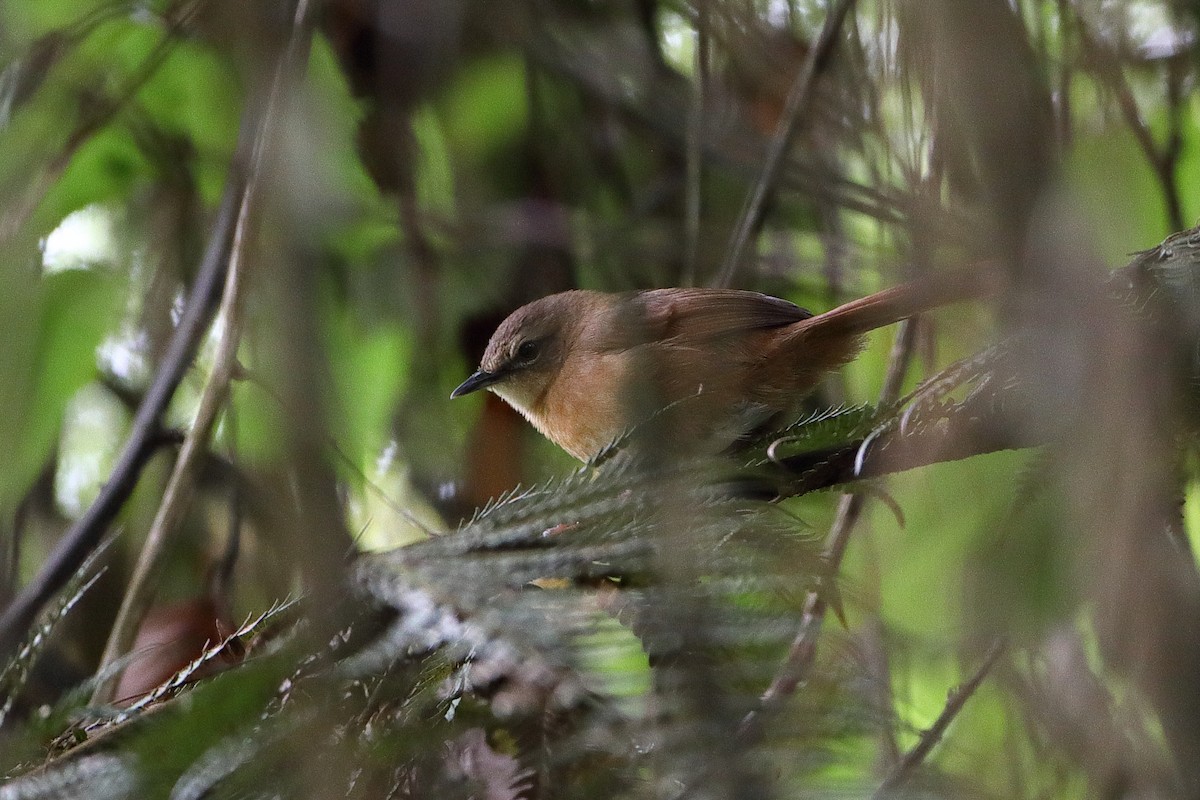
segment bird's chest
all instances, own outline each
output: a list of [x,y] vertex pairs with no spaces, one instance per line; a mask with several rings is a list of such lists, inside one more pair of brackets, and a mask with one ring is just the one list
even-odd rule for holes
[[585,359],[567,359],[555,380],[535,403],[529,418],[539,431],[579,459],[587,460],[626,431],[630,410],[631,365],[627,353],[593,354]]

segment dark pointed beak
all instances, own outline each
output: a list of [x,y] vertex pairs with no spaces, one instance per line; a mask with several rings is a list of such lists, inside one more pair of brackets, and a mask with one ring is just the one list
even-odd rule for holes
[[475,372],[453,391],[450,396],[452,399],[460,397],[486,387],[496,382],[502,377],[501,374],[488,372],[481,369]]

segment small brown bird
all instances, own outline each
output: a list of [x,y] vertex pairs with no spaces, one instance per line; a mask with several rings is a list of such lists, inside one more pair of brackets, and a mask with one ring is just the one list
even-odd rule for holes
[[982,282],[973,274],[957,272],[935,282],[902,284],[815,315],[785,300],[750,291],[694,288],[669,288],[619,294],[582,290],[567,291],[537,300],[514,311],[492,335],[478,370],[452,392],[452,399],[487,387],[516,409],[544,435],[584,462],[653,413],[667,408],[671,413],[655,416],[673,445],[687,451],[719,449],[748,431],[797,410],[798,403],[831,371],[852,360],[862,347],[864,333],[937,306],[983,294]]

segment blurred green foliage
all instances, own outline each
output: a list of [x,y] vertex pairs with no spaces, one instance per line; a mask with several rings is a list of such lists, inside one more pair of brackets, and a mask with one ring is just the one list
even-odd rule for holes
[[[199,542],[185,580],[205,583],[235,523],[248,531],[230,605],[236,619],[297,587],[291,541],[251,513],[232,522],[217,508],[232,474],[275,479],[291,470],[280,421],[297,397],[280,397],[270,379],[282,358],[259,334],[296,310],[270,306],[271,262],[302,263],[295,274],[313,275],[314,386],[325,416],[304,421],[327,441],[345,523],[370,551],[411,543],[423,528],[451,531],[488,499],[471,489],[537,485],[576,466],[516,421],[494,440],[481,439],[484,400],[447,401],[503,313],[533,297],[577,285],[616,290],[712,277],[771,132],[748,122],[769,100],[737,96],[732,64],[759,56],[790,77],[801,62],[767,60],[782,33],[811,44],[829,2],[705,3],[733,45],[718,40],[706,102],[712,129],[702,143],[698,260],[686,265],[688,121],[695,90],[696,5],[555,3],[549,18],[533,24],[539,5],[467,3],[455,44],[437,50],[439,28],[413,32],[411,73],[362,76],[394,30],[348,47],[328,3],[295,95],[286,99],[256,221],[269,227],[247,252],[246,338],[229,401],[187,525]],[[115,443],[146,387],[106,369],[96,355],[106,345],[157,368],[226,183],[255,73],[245,52],[271,49],[268,39],[224,40],[254,16],[229,3],[207,3],[192,17],[184,5],[41,0],[0,4],[0,442],[0,531],[11,541],[45,471],[80,504],[53,495],[21,535],[20,570],[6,566],[4,598],[28,583],[63,529],[107,480]],[[879,782],[884,739],[907,751],[945,708],[947,691],[970,675],[995,632],[1034,642],[1076,622],[1089,647],[1096,635],[1080,621],[1080,541],[1062,536],[1063,508],[1037,491],[1045,465],[1029,452],[991,454],[898,475],[881,488],[903,512],[871,502],[837,579],[850,628],[826,619],[820,667],[780,725],[808,744],[761,756],[788,796],[868,792]],[[929,242],[929,230],[971,230],[975,220],[930,152],[934,121],[914,68],[892,53],[896,3],[864,1],[824,93],[837,124],[803,129],[739,285],[773,292],[817,310],[897,281],[909,262],[968,249],[958,236]],[[1088,16],[1087,3],[1029,1],[1019,4],[1045,81],[1070,102],[1069,131],[1056,143],[1062,163],[1046,190],[1086,233],[1090,265],[1115,267],[1172,231],[1162,178],[1097,70],[1092,72],[1062,14]],[[973,785],[985,796],[1086,797],[1098,784],[1018,703],[1017,666],[975,694],[939,749],[926,789],[943,797]],[[272,661],[241,666],[192,691],[157,720],[139,721],[117,750],[137,760],[145,791],[159,797],[225,733],[250,731],[290,672]],[[1114,4],[1188,44],[1162,60],[1114,47],[1153,142],[1180,141],[1172,178],[1186,222],[1200,214],[1194,19],[1147,0]],[[632,720],[655,716],[656,662],[639,629],[571,585],[574,656],[587,687]],[[784,503],[799,538],[794,586],[748,584],[713,596],[795,617],[814,570],[806,549],[832,525],[838,496],[826,491]],[[970,309],[938,316],[903,390],[987,342],[992,319]],[[81,240],[75,268],[48,270],[38,248],[73,211],[97,209],[117,221],[112,261],[94,258],[99,243]],[[818,402],[875,402],[885,379],[892,336],[881,332]],[[93,672],[96,646],[66,643],[55,675],[29,690],[38,703],[79,709],[80,697],[61,694]],[[415,718],[439,734],[464,730],[428,688],[452,669],[442,662],[417,666]],[[212,364],[211,335],[174,401],[166,435],[187,429]],[[754,695],[765,687],[792,631],[790,617],[744,648],[756,650]],[[145,513],[132,518],[109,564],[123,578],[146,533]],[[102,585],[78,614],[105,631],[122,590]],[[878,624],[889,659],[887,674],[863,676],[865,631]],[[1179,468],[1190,479],[1183,518],[1194,549],[1200,527],[1194,457]],[[14,735],[14,753],[31,760],[46,733],[34,726]],[[1186,72],[1186,94],[1173,108],[1161,86],[1169,69]],[[354,691],[401,694],[391,673],[355,685]],[[528,613],[520,588],[504,585],[502,607]],[[410,727],[383,754],[420,751]],[[1103,18],[1092,23],[1113,41],[1133,35]],[[622,796],[671,796],[630,780]],[[316,702],[286,724],[325,719]],[[894,219],[846,196],[878,199]],[[916,209],[931,196],[940,202],[927,219]],[[800,730],[808,711],[828,727]],[[862,95],[845,87],[857,79],[871,84]],[[496,544],[495,562],[517,555]],[[98,414],[112,430],[88,429]]]

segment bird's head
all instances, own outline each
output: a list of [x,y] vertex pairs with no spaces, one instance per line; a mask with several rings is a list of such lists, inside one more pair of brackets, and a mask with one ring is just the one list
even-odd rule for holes
[[478,369],[451,393],[451,398],[459,397],[481,389],[489,389],[526,415],[534,409],[556,378],[579,329],[581,319],[591,305],[591,292],[571,291],[545,297],[519,308],[504,320],[490,339]]

